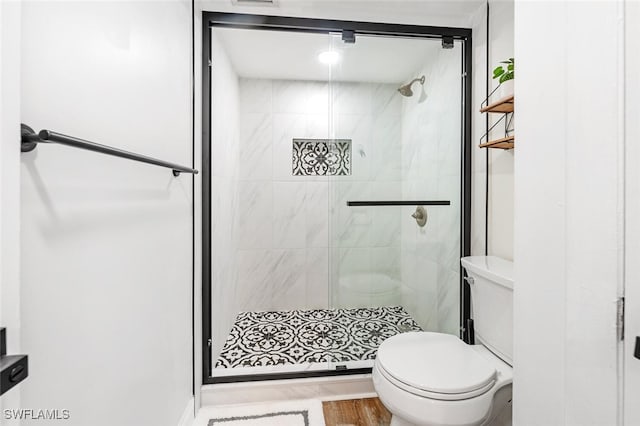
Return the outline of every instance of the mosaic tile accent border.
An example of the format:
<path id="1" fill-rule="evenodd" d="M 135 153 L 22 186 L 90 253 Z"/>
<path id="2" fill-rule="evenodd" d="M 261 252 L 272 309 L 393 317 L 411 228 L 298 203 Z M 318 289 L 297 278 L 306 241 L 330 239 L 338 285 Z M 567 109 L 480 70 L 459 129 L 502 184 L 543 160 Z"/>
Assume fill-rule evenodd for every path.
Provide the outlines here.
<path id="1" fill-rule="evenodd" d="M 311 362 L 339 362 L 369 360 L 375 359 L 378 346 L 386 339 L 402 332 L 422 330 L 415 320 L 400 306 L 370 308 L 280 311 L 268 312 L 242 312 L 238 315 L 214 368 L 258 367 Z"/>
<path id="2" fill-rule="evenodd" d="M 293 139 L 293 155 L 292 170 L 294 176 L 314 176 L 337 175 L 347 176 L 351 174 L 351 139 Z"/>

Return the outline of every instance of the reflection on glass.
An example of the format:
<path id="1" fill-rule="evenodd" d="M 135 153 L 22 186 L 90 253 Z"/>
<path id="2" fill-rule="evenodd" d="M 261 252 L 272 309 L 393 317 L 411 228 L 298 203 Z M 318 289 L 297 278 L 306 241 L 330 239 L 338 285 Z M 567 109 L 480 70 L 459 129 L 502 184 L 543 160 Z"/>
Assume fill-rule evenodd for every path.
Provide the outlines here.
<path id="1" fill-rule="evenodd" d="M 357 36 L 356 43 L 344 43 L 339 35 L 213 28 L 212 33 L 212 265 L 212 355 L 214 377 L 366 367 L 371 367 L 378 345 L 390 335 L 415 330 L 432 330 L 458 334 L 460 229 L 461 47 L 443 50 L 439 40 Z M 414 215 L 417 206 L 348 207 L 347 200 L 451 200 L 450 206 L 425 206 L 428 219 L 424 227 L 418 226 Z"/>

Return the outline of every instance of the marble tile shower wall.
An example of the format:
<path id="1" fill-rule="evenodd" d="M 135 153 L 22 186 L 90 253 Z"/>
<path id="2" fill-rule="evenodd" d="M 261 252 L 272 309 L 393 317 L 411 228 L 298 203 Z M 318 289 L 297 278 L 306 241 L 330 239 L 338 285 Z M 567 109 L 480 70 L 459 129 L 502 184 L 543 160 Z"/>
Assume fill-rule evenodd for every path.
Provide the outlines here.
<path id="1" fill-rule="evenodd" d="M 234 313 L 241 311 L 280 310 L 327 307 L 328 255 L 327 225 L 328 185 L 326 177 L 292 176 L 292 138 L 328 138 L 328 91 L 326 83 L 249 79 L 240 79 L 240 170 L 238 186 L 238 207 L 235 224 L 238 231 L 235 247 L 238 254 L 237 275 L 235 284 Z"/>
<path id="2" fill-rule="evenodd" d="M 460 158 L 461 116 L 460 48 L 458 44 L 453 50 L 438 49 L 437 58 L 416 72 L 417 76 L 425 74 L 427 100 L 419 104 L 417 96 L 403 99 L 402 112 L 402 145 L 403 167 L 406 178 L 403 182 L 402 192 L 405 199 L 421 198 L 451 200 L 451 207 L 439 206 L 427 207 L 429 220 L 425 228 L 418 228 L 414 222 L 403 220 L 401 233 L 402 249 L 401 273 L 403 286 L 403 299 L 402 304 L 424 329 L 458 334 L 459 320 L 460 192 L 461 171 Z M 413 208 L 403 208 L 402 218 L 410 217 Z"/>
<path id="3" fill-rule="evenodd" d="M 401 104 L 395 95 L 396 86 L 380 84 L 338 83 L 294 81 L 240 79 L 240 135 L 237 215 L 235 219 L 237 262 L 235 293 L 233 301 L 235 311 L 327 308 L 329 304 L 329 250 L 339 256 L 340 273 L 351 272 L 354 264 L 364 272 L 381 263 L 372 257 L 381 259 L 398 258 L 400 254 L 377 253 L 381 247 L 390 245 L 399 232 L 399 222 L 395 233 L 379 223 L 385 215 L 358 214 L 346 206 L 346 199 L 360 199 L 375 184 L 379 171 L 389 173 L 389 154 L 370 149 L 378 141 L 387 141 L 391 132 L 398 146 L 400 139 L 399 119 Z M 343 177 L 311 176 L 294 176 L 292 172 L 292 143 L 294 138 L 333 139 L 351 139 L 353 152 L 352 175 Z M 366 251 L 367 261 L 354 261 L 354 256 L 363 256 Z M 377 235 L 372 229 L 384 230 L 383 235 Z M 400 184 L 396 182 L 396 193 L 400 192 Z M 375 161 L 386 165 L 378 167 Z"/>

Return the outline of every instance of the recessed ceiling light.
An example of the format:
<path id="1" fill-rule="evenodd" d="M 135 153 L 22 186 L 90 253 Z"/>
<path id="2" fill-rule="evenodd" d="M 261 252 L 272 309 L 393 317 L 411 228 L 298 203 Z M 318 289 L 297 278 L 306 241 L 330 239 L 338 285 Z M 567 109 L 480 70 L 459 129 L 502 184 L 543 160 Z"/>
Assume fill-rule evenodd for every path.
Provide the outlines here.
<path id="1" fill-rule="evenodd" d="M 340 57 L 337 51 L 326 51 L 321 53 L 318 56 L 318 60 L 322 63 L 328 65 L 333 65 L 337 63 L 339 61 Z"/>

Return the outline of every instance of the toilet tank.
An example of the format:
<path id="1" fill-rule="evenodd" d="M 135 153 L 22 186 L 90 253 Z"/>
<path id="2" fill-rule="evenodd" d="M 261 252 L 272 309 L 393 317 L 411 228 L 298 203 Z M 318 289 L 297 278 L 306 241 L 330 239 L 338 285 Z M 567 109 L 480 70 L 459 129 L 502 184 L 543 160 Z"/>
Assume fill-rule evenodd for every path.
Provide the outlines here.
<path id="1" fill-rule="evenodd" d="M 491 256 L 470 256 L 461 259 L 461 263 L 467 274 L 471 292 L 471 317 L 473 318 L 476 343 L 482 344 L 504 361 L 512 366 L 513 346 L 513 263 L 502 258 Z"/>

